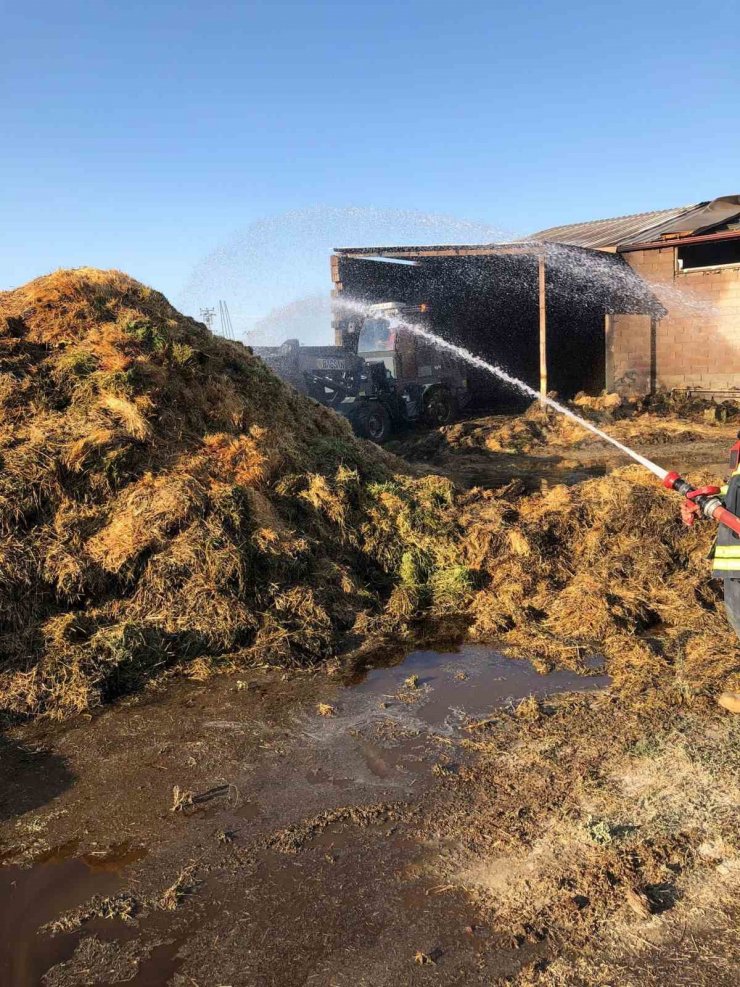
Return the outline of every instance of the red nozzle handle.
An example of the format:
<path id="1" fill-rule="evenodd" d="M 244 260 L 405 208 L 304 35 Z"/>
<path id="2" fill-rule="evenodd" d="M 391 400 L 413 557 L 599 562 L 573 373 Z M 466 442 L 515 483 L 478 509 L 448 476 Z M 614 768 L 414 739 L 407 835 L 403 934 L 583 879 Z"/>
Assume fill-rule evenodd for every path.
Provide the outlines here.
<path id="1" fill-rule="evenodd" d="M 706 487 L 699 489 L 694 488 L 676 472 L 671 472 L 666 475 L 663 483 L 666 488 L 675 490 L 692 502 L 700 498 L 707 498 L 701 506 L 704 514 L 717 522 L 726 526 L 740 537 L 740 517 L 726 509 L 717 498 L 719 491 L 717 487 Z"/>
<path id="2" fill-rule="evenodd" d="M 710 485 L 695 489 L 685 494 L 687 500 L 694 500 L 700 497 L 705 497 L 717 496 L 721 491 L 720 487 Z"/>

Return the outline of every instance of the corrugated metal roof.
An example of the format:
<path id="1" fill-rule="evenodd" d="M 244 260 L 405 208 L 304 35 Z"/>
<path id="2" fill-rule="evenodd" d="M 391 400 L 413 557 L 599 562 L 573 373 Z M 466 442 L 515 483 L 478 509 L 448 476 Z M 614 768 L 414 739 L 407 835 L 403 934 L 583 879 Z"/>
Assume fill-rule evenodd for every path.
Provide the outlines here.
<path id="1" fill-rule="evenodd" d="M 548 228 L 509 243 L 432 245 L 420 246 L 387 246 L 335 248 L 335 254 L 372 259 L 413 257 L 417 258 L 475 255 L 536 251 L 536 242 L 551 242 L 582 248 L 609 251 L 658 240 L 664 233 L 686 235 L 712 229 L 727 228 L 740 214 L 740 194 L 703 201 L 697 204 Z"/>
<path id="2" fill-rule="evenodd" d="M 647 241 L 659 236 L 662 227 L 674 223 L 680 216 L 689 214 L 706 203 L 636 214 L 608 219 L 565 225 L 542 230 L 530 235 L 527 239 L 548 241 L 587 247 L 604 249 L 638 241 Z"/>

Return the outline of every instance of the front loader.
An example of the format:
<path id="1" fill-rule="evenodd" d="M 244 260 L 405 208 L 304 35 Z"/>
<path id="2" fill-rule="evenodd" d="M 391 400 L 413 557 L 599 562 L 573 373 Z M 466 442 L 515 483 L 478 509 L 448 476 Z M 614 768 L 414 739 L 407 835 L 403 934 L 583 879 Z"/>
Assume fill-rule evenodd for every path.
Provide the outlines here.
<path id="1" fill-rule="evenodd" d="M 406 424 L 421 421 L 431 426 L 447 424 L 470 403 L 467 376 L 460 361 L 403 328 L 404 322 L 421 320 L 426 312 L 425 306 L 402 306 L 395 303 L 381 303 L 367 307 L 365 316 L 344 332 L 342 346 L 302 346 L 298 340 L 289 340 L 277 347 L 259 347 L 254 350 L 278 375 L 311 397 L 348 418 L 357 434 L 381 445 Z"/>

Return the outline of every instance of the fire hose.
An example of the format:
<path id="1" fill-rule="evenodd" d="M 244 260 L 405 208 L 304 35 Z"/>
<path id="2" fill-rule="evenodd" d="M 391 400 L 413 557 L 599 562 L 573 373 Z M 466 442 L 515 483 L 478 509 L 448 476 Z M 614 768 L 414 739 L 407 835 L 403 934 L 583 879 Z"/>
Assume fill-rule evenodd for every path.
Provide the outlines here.
<path id="1" fill-rule="evenodd" d="M 724 525 L 740 537 L 740 518 L 725 508 L 718 495 L 720 491 L 718 487 L 714 486 L 695 488 L 676 472 L 669 472 L 662 483 L 667 489 L 675 491 L 685 498 L 698 506 L 704 516 Z"/>
<path id="2" fill-rule="evenodd" d="M 740 537 L 740 517 L 726 509 L 719 497 L 720 490 L 717 486 L 694 487 L 676 472 L 668 472 L 663 480 L 663 484 L 667 489 L 675 491 L 692 503 L 696 505 L 704 516 L 726 526 Z M 733 473 L 737 471 L 740 464 L 740 431 L 735 444 L 730 448 L 729 462 L 730 468 Z"/>

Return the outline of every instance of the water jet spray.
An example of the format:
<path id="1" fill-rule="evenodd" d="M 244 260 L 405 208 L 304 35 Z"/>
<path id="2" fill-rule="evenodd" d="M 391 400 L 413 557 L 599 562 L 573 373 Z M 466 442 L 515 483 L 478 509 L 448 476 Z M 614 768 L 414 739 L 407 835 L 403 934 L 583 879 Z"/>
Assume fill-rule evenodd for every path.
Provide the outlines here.
<path id="1" fill-rule="evenodd" d="M 570 409 L 554 399 L 540 394 L 533 388 L 501 368 L 479 357 L 462 347 L 447 341 L 421 326 L 396 318 L 394 324 L 396 328 L 406 330 L 440 348 L 447 349 L 463 360 L 490 373 L 526 395 L 542 402 L 557 412 L 566 416 L 583 428 L 611 444 L 657 477 L 665 488 L 676 492 L 698 506 L 704 516 L 724 525 L 740 536 L 740 518 L 726 509 L 719 498 L 719 488 L 713 487 L 695 488 L 676 472 L 666 470 L 622 443 L 590 422 L 580 417 Z M 740 459 L 740 441 L 732 449 Z"/>

